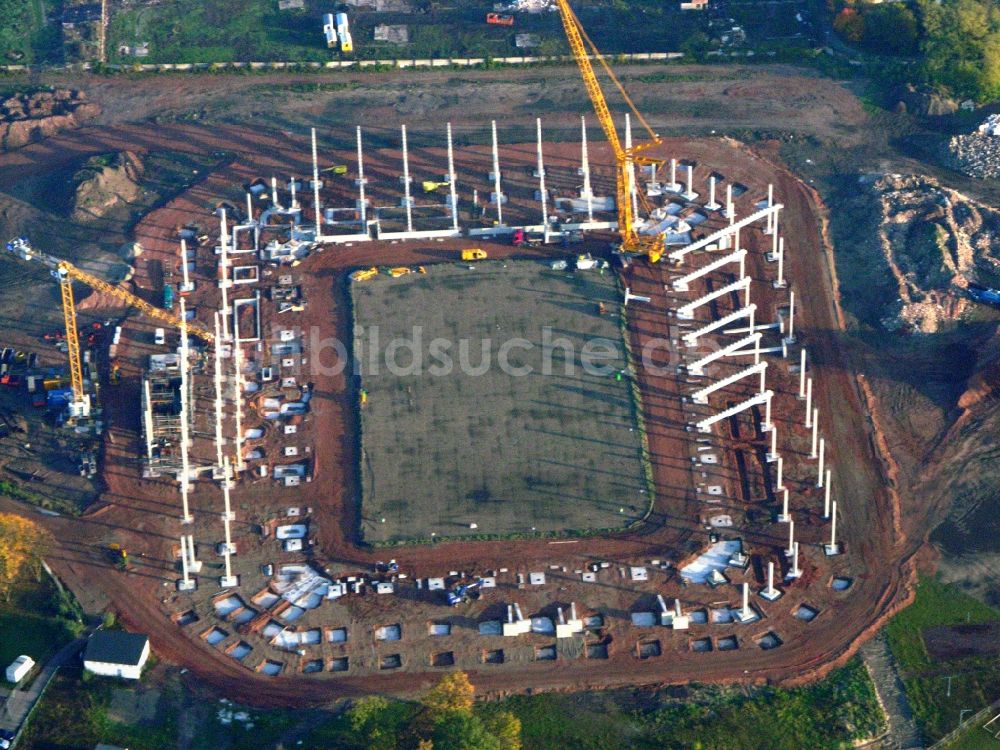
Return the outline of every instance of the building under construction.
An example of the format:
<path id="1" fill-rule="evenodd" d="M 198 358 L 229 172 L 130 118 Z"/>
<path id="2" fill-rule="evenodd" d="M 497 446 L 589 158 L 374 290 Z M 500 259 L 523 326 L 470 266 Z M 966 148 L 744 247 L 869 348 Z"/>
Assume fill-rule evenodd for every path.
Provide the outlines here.
<path id="1" fill-rule="evenodd" d="M 177 354 L 151 355 L 148 370 L 143 374 L 142 391 L 142 428 L 145 450 L 143 476 L 148 478 L 161 476 L 165 474 L 176 475 L 182 471 L 182 421 L 186 411 L 190 426 L 191 411 L 186 409 L 182 396 L 185 379 L 180 370 L 180 359 Z M 190 380 L 187 384 L 189 404 L 192 395 Z"/>

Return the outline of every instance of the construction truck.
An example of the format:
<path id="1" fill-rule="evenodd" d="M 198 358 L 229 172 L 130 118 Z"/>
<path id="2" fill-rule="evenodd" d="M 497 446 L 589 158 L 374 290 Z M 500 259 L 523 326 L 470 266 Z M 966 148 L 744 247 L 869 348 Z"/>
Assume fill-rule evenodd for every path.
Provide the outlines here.
<path id="1" fill-rule="evenodd" d="M 331 172 L 335 174 L 342 175 L 347 173 L 348 169 L 346 165 L 333 165 L 320 171 L 327 172 Z"/>
<path id="2" fill-rule="evenodd" d="M 360 282 L 369 280 L 378 276 L 378 267 L 372 267 L 364 269 L 358 269 L 350 274 L 350 278 L 352 282 Z"/>
<path id="3" fill-rule="evenodd" d="M 466 261 L 485 260 L 488 256 L 484 250 L 478 248 L 470 248 L 461 250 L 461 260 Z"/>
<path id="4" fill-rule="evenodd" d="M 480 595 L 483 582 L 482 578 L 478 578 L 468 583 L 460 583 L 447 590 L 446 595 L 446 599 L 449 606 L 458 606 L 466 602 L 478 599 Z"/>
<path id="5" fill-rule="evenodd" d="M 422 187 L 425 193 L 431 193 L 440 188 L 447 187 L 451 184 L 449 180 L 441 181 L 434 181 L 426 180 L 422 182 Z"/>
<path id="6" fill-rule="evenodd" d="M 410 267 L 393 267 L 388 269 L 387 273 L 390 277 L 395 278 L 415 273 L 426 274 L 426 268 L 423 266 L 419 266 L 414 269 Z"/>
<path id="7" fill-rule="evenodd" d="M 513 15 L 501 14 L 495 12 L 491 12 L 486 14 L 486 23 L 491 25 L 510 26 L 514 26 L 514 19 Z"/>

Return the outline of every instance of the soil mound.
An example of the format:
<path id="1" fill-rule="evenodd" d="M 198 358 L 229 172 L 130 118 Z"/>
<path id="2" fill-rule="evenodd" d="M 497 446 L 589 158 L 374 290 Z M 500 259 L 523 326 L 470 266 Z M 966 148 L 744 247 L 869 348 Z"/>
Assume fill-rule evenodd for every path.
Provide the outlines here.
<path id="1" fill-rule="evenodd" d="M 104 218 L 116 205 L 132 203 L 140 196 L 141 190 L 140 184 L 144 170 L 143 162 L 138 155 L 132 152 L 122 152 L 93 157 L 74 175 L 74 180 L 77 184 L 72 207 L 72 220 L 79 222 L 84 222 Z"/>
<path id="2" fill-rule="evenodd" d="M 41 140 L 64 130 L 77 128 L 85 121 L 98 115 L 102 109 L 97 104 L 87 101 L 84 92 L 66 89 L 15 94 L 0 102 L 0 147 L 9 150 L 19 148 L 29 143 Z"/>

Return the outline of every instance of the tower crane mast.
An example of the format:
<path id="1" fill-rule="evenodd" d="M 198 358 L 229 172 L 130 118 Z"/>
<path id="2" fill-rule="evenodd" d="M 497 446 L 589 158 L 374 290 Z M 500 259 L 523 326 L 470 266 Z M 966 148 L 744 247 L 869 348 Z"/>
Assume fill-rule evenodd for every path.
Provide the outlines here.
<path id="1" fill-rule="evenodd" d="M 110 295 L 142 313 L 179 328 L 182 322 L 178 316 L 154 306 L 126 290 L 82 270 L 65 260 L 37 251 L 25 237 L 19 237 L 7 243 L 6 250 L 23 260 L 37 262 L 47 267 L 59 283 L 66 336 L 67 351 L 73 402 L 70 406 L 70 417 L 76 418 L 89 416 L 90 405 L 88 397 L 84 390 L 81 359 L 72 284 L 74 280 L 82 282 L 96 291 Z M 208 330 L 187 322 L 187 331 L 209 343 L 214 343 L 214 336 Z"/>
<path id="2" fill-rule="evenodd" d="M 621 83 L 587 34 L 567 0 L 556 0 L 566 37 L 601 127 L 612 150 L 616 165 L 616 204 L 619 231 L 623 252 L 630 254 L 644 254 L 654 263 L 661 259 L 665 242 L 660 234 L 648 236 L 639 234 L 630 198 L 634 185 L 633 165 L 659 164 L 660 160 L 641 156 L 641 152 L 662 142 L 636 107 Z M 591 61 L 591 55 L 597 60 L 650 137 L 649 141 L 628 149 L 621 144 L 610 110 Z"/>

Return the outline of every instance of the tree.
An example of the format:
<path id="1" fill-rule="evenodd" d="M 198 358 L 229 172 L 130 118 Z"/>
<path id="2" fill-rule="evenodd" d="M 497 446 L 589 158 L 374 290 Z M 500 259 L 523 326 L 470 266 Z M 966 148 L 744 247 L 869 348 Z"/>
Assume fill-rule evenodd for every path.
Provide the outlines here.
<path id="1" fill-rule="evenodd" d="M 461 671 L 456 671 L 444 675 L 436 685 L 429 690 L 422 701 L 432 715 L 441 715 L 449 711 L 459 711 L 471 714 L 474 700 L 474 687 L 470 682 L 467 674 Z"/>
<path id="2" fill-rule="evenodd" d="M 686 57 L 689 57 L 696 61 L 701 62 L 705 60 L 711 47 L 711 42 L 708 36 L 704 33 L 700 31 L 696 31 L 687 38 L 681 45 L 681 50 Z"/>
<path id="3" fill-rule="evenodd" d="M 521 750 L 522 744 L 521 736 L 522 726 L 520 719 L 508 711 L 500 711 L 484 719 L 484 723 L 488 731 L 499 740 L 501 750 Z"/>
<path id="4" fill-rule="evenodd" d="M 912 10 L 903 3 L 895 2 L 873 6 L 866 10 L 863 17 L 863 35 L 862 42 L 865 47 L 877 53 L 893 55 L 912 55 L 917 51 L 919 34 L 917 19 Z"/>
<path id="5" fill-rule="evenodd" d="M 846 41 L 855 43 L 860 41 L 864 37 L 865 25 L 864 19 L 852 8 L 845 8 L 838 13 L 833 22 L 833 29 Z"/>
<path id="6" fill-rule="evenodd" d="M 363 742 L 367 750 L 396 750 L 396 729 L 395 722 L 390 720 L 391 704 L 386 698 L 379 696 L 366 696 L 354 702 L 347 712 L 351 727 L 356 736 Z"/>
<path id="7" fill-rule="evenodd" d="M 984 101 L 1000 97 L 1000 9 L 990 0 L 957 0 L 939 5 L 933 0 L 918 0 L 924 29 L 924 37 L 920 46 L 923 58 L 921 70 L 925 82 L 934 87 L 945 89 L 959 96 L 967 96 Z"/>
<path id="8" fill-rule="evenodd" d="M 36 575 L 40 575 L 41 561 L 47 539 L 47 533 L 34 522 L 19 515 L 4 513 L 0 515 L 0 594 L 5 600 L 9 600 L 11 590 L 19 575 L 27 568 Z"/>
<path id="9" fill-rule="evenodd" d="M 435 724 L 433 738 L 433 750 L 501 750 L 502 747 L 498 738 L 489 733 L 482 720 L 469 711 L 452 710 L 441 716 Z"/>

